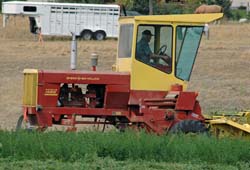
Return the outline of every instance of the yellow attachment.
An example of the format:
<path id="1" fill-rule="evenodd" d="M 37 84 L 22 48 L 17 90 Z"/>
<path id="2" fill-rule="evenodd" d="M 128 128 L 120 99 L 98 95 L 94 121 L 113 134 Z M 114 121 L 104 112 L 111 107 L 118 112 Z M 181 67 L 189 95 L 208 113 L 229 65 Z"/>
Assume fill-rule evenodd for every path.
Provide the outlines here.
<path id="1" fill-rule="evenodd" d="M 212 119 L 207 121 L 209 124 L 211 128 L 212 133 L 218 137 L 220 138 L 223 137 L 240 137 L 250 139 L 250 123 L 249 125 L 250 112 L 239 112 L 238 114 L 234 115 L 229 115 L 213 116 Z"/>
<path id="2" fill-rule="evenodd" d="M 23 106 L 28 106 L 35 107 L 37 103 L 37 93 L 38 75 L 38 70 L 34 69 L 25 69 L 23 72 L 24 76 L 24 80 L 23 82 L 24 84 L 23 89 L 24 87 L 23 94 Z"/>
<path id="3" fill-rule="evenodd" d="M 246 111 L 242 112 L 239 112 L 239 116 L 240 115 L 246 118 L 246 122 L 250 125 L 250 111 Z"/>

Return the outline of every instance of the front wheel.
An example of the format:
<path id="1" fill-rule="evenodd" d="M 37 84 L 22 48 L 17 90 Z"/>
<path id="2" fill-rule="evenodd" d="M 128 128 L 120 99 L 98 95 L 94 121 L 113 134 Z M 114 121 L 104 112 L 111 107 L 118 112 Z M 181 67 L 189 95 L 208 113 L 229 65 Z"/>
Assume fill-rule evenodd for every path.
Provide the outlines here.
<path id="1" fill-rule="evenodd" d="M 16 127 L 16 131 L 24 130 L 31 131 L 32 131 L 32 129 L 29 122 L 24 121 L 24 117 L 25 116 L 21 115 L 18 120 L 17 123 Z"/>
<path id="2" fill-rule="evenodd" d="M 171 128 L 169 132 L 172 133 L 185 133 L 183 134 L 192 133 L 201 133 L 199 134 L 207 133 L 207 127 L 206 129 L 205 124 L 199 121 L 195 120 L 184 120 L 182 121 L 181 121 L 177 123 Z"/>
<path id="3" fill-rule="evenodd" d="M 27 120 L 24 120 L 24 115 L 21 115 L 18 120 L 16 126 L 16 131 L 18 131 L 23 130 L 28 131 L 30 132 L 34 130 L 39 131 L 44 131 L 48 128 L 46 127 L 38 127 L 37 124 L 37 120 L 35 115 L 28 115 Z"/>

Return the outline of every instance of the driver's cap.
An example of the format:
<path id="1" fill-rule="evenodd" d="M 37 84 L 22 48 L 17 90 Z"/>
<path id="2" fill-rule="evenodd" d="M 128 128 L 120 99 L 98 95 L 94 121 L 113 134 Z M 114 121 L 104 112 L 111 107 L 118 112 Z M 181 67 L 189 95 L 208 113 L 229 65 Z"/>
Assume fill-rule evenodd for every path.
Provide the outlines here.
<path id="1" fill-rule="evenodd" d="M 141 33 L 144 35 L 149 35 L 153 36 L 153 35 L 150 30 L 145 30 Z"/>

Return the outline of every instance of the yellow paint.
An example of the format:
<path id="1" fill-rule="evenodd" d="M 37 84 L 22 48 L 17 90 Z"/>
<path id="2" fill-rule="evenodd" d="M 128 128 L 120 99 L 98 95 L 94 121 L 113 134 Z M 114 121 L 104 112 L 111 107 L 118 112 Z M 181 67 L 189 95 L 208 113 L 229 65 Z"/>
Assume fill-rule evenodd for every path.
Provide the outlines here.
<path id="1" fill-rule="evenodd" d="M 131 72 L 131 60 L 132 62 L 131 58 L 119 58 L 117 61 L 117 65 L 120 66 L 116 68 L 116 71 L 123 72 Z"/>
<path id="2" fill-rule="evenodd" d="M 57 96 L 57 94 L 46 94 L 45 92 L 44 96 Z"/>
<path id="3" fill-rule="evenodd" d="M 209 123 L 212 125 L 217 125 L 217 126 L 225 124 L 225 125 L 229 125 L 228 128 L 233 127 L 239 130 L 240 131 L 244 131 L 250 134 L 250 129 L 247 125 L 246 127 L 246 124 L 241 124 L 235 121 L 233 121 L 225 117 L 224 117 L 220 119 L 209 120 L 211 121 Z"/>
<path id="4" fill-rule="evenodd" d="M 47 96 L 57 96 L 57 89 L 45 89 L 45 91 L 44 95 Z"/>
<path id="5" fill-rule="evenodd" d="M 198 14 L 176 15 L 163 15 L 143 16 L 127 17 L 123 17 L 119 19 L 120 24 L 134 24 L 133 36 L 132 55 L 130 58 L 117 58 L 116 63 L 116 71 L 123 72 L 130 72 L 131 76 L 131 83 L 130 85 L 132 90 L 153 90 L 166 91 L 170 90 L 171 85 L 178 83 L 178 84 L 183 85 L 183 89 L 186 90 L 187 86 L 187 82 L 176 78 L 175 73 L 175 52 L 176 36 L 175 32 L 178 25 L 202 26 L 206 23 L 208 23 L 221 18 L 224 15 L 220 13 L 218 14 Z M 137 31 L 137 27 L 141 24 L 152 24 L 167 25 L 172 26 L 173 30 L 172 49 L 172 72 L 169 74 L 163 72 L 140 62 L 135 59 L 136 43 Z"/>
<path id="6" fill-rule="evenodd" d="M 130 16 L 128 17 L 120 17 L 119 19 L 119 23 L 125 24 L 129 24 L 134 22 L 135 21 L 134 17 Z"/>
<path id="7" fill-rule="evenodd" d="M 66 77 L 67 80 L 87 80 L 96 81 L 101 79 L 98 77 Z"/>
<path id="8" fill-rule="evenodd" d="M 23 71 L 24 77 L 23 84 L 24 82 L 23 89 L 23 105 L 26 106 L 36 106 L 37 104 L 37 94 L 38 86 L 37 88 L 38 82 L 38 70 L 34 69 L 26 69 Z"/>
<path id="9" fill-rule="evenodd" d="M 249 124 L 242 124 L 242 123 L 231 120 L 228 118 L 225 117 L 220 119 L 209 120 L 210 129 L 213 134 L 217 137 L 219 138 L 228 137 L 235 137 L 239 138 L 250 139 L 250 128 Z"/>
<path id="10" fill-rule="evenodd" d="M 117 112 L 112 112 L 112 115 L 114 115 L 118 116 L 122 115 L 122 112 L 116 111 Z"/>
<path id="11" fill-rule="evenodd" d="M 223 13 L 215 13 L 213 14 L 194 14 L 176 15 L 160 15 L 142 16 L 135 16 L 135 20 L 138 21 L 146 21 L 151 23 L 154 22 L 160 22 L 164 21 L 169 23 L 173 22 L 174 23 L 180 23 L 185 24 L 183 23 L 188 23 L 188 25 L 197 24 L 201 24 L 208 23 L 221 18 L 223 17 Z"/>
<path id="12" fill-rule="evenodd" d="M 250 113 L 249 111 L 246 111 L 242 112 L 237 113 L 239 114 L 231 115 L 225 115 L 213 116 L 207 120 L 207 122 L 211 128 L 210 129 L 213 134 L 220 138 L 223 137 L 241 137 L 246 139 L 250 139 L 250 133 L 249 114 Z"/>
<path id="13" fill-rule="evenodd" d="M 186 90 L 187 84 L 187 82 L 176 78 L 173 71 L 172 72 L 171 74 L 168 74 L 161 71 L 150 66 L 144 64 L 134 59 L 134 64 L 132 65 L 131 80 L 131 89 L 136 90 L 155 90 L 166 91 L 170 90 L 171 85 L 178 83 L 179 84 L 183 85 L 183 89 Z"/>

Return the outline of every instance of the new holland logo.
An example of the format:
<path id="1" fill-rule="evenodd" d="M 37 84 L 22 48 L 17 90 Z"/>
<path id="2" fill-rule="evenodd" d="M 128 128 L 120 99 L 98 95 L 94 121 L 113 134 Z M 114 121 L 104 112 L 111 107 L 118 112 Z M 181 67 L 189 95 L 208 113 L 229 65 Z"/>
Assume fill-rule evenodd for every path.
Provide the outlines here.
<path id="1" fill-rule="evenodd" d="M 82 77 L 78 76 L 80 77 L 66 77 L 66 80 L 85 80 L 96 81 L 101 79 L 98 77 Z"/>
<path id="2" fill-rule="evenodd" d="M 45 91 L 44 95 L 47 96 L 57 96 L 57 89 L 45 89 Z"/>

